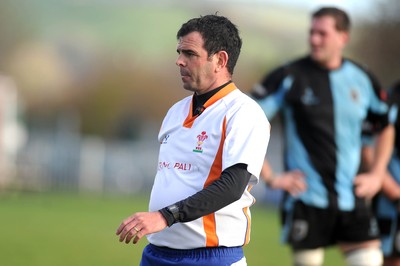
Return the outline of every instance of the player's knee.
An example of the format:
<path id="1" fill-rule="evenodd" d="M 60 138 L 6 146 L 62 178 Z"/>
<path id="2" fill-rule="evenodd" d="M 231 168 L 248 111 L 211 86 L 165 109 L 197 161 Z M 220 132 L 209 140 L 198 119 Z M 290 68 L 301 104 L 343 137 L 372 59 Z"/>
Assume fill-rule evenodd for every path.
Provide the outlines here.
<path id="1" fill-rule="evenodd" d="M 383 263 L 383 256 L 382 252 L 379 248 L 375 247 L 371 247 L 373 248 L 364 248 L 351 251 L 346 253 L 345 255 L 345 259 L 348 265 L 351 266 L 381 266 Z"/>
<path id="2" fill-rule="evenodd" d="M 321 247 L 317 249 L 298 250 L 294 251 L 293 257 L 295 266 L 319 266 L 323 264 L 324 256 L 324 251 Z"/>

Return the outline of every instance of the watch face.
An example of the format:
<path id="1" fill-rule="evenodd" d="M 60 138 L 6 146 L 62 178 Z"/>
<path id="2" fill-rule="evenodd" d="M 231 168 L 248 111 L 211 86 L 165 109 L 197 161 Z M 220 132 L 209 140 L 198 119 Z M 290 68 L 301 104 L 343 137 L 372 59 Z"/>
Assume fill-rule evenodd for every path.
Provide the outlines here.
<path id="1" fill-rule="evenodd" d="M 168 206 L 167 208 L 173 215 L 175 220 L 178 221 L 179 219 L 179 210 L 178 206 L 174 204 L 175 205 Z"/>

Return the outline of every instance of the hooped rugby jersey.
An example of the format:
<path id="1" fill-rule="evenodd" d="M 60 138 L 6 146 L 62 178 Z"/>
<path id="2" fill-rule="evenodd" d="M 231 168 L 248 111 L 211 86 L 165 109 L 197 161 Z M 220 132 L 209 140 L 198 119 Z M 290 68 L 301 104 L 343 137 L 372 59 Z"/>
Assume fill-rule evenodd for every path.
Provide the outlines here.
<path id="1" fill-rule="evenodd" d="M 224 246 L 229 247 L 246 245 L 249 241 L 250 233 L 251 217 L 249 208 L 255 201 L 250 192 L 251 187 L 257 183 L 266 153 L 270 134 L 270 125 L 263 111 L 256 102 L 236 88 L 235 83 L 230 83 L 215 94 L 204 105 L 204 110 L 200 115 L 192 116 L 192 96 L 188 96 L 171 107 L 163 121 L 159 134 L 160 147 L 158 167 L 150 198 L 149 211 L 156 211 L 189 197 L 200 191 L 219 178 L 223 170 L 238 163 L 248 164 L 247 169 L 252 175 L 247 188 L 240 199 L 215 212 L 190 222 L 182 223 L 177 223 L 159 232 L 147 236 L 149 242 L 155 245 L 178 249 L 190 249 L 204 247 Z"/>
<path id="2" fill-rule="evenodd" d="M 309 205 L 320 208 L 334 206 L 344 211 L 354 210 L 355 198 L 353 182 L 359 168 L 360 160 L 362 122 L 370 112 L 376 120 L 380 120 L 382 128 L 388 124 L 387 118 L 388 107 L 382 98 L 382 94 L 376 80 L 368 72 L 352 61 L 343 58 L 341 67 L 332 71 L 322 68 L 312 61 L 310 57 L 305 57 L 277 69 L 263 79 L 261 83 L 255 86 L 252 95 L 262 107 L 270 120 L 279 110 L 282 115 L 284 130 L 284 165 L 286 170 L 300 169 L 306 176 L 307 190 L 298 196 L 300 200 Z M 296 199 L 287 194 L 284 198 L 284 209 L 290 209 Z"/>

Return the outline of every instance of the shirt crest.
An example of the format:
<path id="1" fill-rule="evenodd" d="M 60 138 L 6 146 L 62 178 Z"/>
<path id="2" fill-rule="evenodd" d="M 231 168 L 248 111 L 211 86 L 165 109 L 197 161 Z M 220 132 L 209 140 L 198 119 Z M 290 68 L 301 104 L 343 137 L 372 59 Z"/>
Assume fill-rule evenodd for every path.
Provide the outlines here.
<path id="1" fill-rule="evenodd" d="M 208 135 L 207 135 L 206 131 L 202 131 L 197 137 L 197 141 L 195 149 L 193 149 L 193 153 L 194 152 L 202 153 L 203 151 L 202 144 L 203 146 L 204 141 L 208 139 Z"/>

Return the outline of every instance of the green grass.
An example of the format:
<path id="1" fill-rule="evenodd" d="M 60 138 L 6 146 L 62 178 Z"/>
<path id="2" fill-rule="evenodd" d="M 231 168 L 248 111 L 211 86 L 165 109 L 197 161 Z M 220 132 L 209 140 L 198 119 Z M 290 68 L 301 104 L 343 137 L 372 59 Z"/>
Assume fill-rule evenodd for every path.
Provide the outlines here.
<path id="1" fill-rule="evenodd" d="M 115 232 L 121 221 L 133 212 L 147 210 L 147 196 L 141 197 L 104 197 L 62 193 L 57 194 L 23 193 L 8 193 L 0 192 L 0 243 L 1 265 L 14 266 L 21 265 L 40 266 L 55 265 L 59 266 L 68 265 L 94 265 L 98 266 L 107 265 L 138 265 L 143 247 L 148 243 L 144 238 L 138 245 L 120 243 Z M 279 266 L 290 265 L 290 253 L 287 247 L 283 246 L 279 243 L 279 225 L 276 210 L 257 205 L 252 208 L 253 225 L 250 245 L 245 247 L 245 252 L 249 266 Z M 334 249 L 330 249 L 327 253 L 325 265 L 336 266 L 343 264 L 340 254 Z"/>

